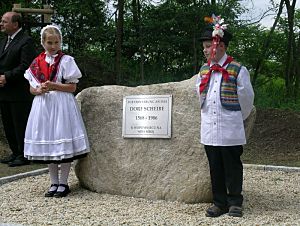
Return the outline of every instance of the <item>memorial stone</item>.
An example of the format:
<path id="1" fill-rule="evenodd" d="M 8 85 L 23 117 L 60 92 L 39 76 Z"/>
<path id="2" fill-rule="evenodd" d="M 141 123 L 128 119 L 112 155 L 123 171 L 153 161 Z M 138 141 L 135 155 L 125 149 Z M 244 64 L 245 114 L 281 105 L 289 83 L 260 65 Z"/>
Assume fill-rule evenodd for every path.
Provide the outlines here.
<path id="1" fill-rule="evenodd" d="M 184 81 L 135 87 L 115 86 L 92 87 L 82 91 L 77 96 L 87 130 L 91 148 L 91 152 L 87 157 L 75 163 L 75 172 L 82 186 L 92 191 L 134 197 L 139 197 L 154 200 L 165 200 L 189 203 L 212 202 L 211 185 L 208 164 L 204 149 L 200 142 L 200 111 L 199 102 L 195 88 L 195 77 Z M 132 95 L 172 95 L 172 109 L 171 138 L 126 138 L 122 137 L 123 98 Z M 251 129 L 255 116 L 255 110 L 247 124 Z"/>

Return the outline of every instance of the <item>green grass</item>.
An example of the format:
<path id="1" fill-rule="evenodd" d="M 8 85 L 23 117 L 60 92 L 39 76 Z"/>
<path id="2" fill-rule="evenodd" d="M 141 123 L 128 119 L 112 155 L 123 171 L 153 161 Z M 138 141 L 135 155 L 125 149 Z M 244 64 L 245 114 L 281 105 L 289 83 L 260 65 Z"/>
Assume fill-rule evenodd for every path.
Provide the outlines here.
<path id="1" fill-rule="evenodd" d="M 300 111 L 300 95 L 296 96 L 289 96 L 288 97 L 284 79 L 280 78 L 274 78 L 267 81 L 266 82 L 264 78 L 262 78 L 255 88 L 255 106 L 264 109 L 268 108 L 283 109 L 287 109 L 296 111 Z"/>

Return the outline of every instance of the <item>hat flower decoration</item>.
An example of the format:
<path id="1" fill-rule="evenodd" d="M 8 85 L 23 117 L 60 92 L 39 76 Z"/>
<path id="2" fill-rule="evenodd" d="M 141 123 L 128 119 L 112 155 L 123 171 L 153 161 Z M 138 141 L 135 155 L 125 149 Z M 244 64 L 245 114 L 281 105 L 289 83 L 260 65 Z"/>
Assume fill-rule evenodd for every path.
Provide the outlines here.
<path id="1" fill-rule="evenodd" d="M 216 53 L 216 48 L 222 38 L 223 38 L 224 34 L 224 30 L 228 29 L 227 28 L 227 24 L 222 24 L 224 23 L 224 19 L 219 15 L 220 16 L 215 16 L 213 13 L 211 17 L 206 17 L 205 16 L 204 21 L 209 23 L 212 24 L 213 28 L 212 35 L 213 44 L 212 42 L 213 49 L 212 47 L 212 56 L 210 57 L 214 57 Z"/>

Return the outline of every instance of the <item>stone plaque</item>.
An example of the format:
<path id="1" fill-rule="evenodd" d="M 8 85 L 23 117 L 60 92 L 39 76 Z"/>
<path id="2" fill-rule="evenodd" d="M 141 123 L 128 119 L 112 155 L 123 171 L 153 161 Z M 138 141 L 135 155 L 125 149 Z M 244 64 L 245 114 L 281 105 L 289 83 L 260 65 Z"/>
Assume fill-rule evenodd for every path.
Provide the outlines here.
<path id="1" fill-rule="evenodd" d="M 136 95 L 132 96 L 127 96 L 123 98 L 123 117 L 122 136 L 125 138 L 171 138 L 171 117 L 172 99 L 172 95 Z"/>

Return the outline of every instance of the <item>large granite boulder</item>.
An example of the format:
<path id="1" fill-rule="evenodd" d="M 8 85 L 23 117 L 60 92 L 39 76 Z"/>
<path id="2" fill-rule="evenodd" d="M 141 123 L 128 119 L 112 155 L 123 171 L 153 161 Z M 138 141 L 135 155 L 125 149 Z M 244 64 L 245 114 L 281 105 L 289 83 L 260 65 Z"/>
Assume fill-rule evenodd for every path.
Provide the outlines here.
<path id="1" fill-rule="evenodd" d="M 180 82 L 135 87 L 113 86 L 94 87 L 83 90 L 77 97 L 85 123 L 91 147 L 91 152 L 87 157 L 76 162 L 75 171 L 81 185 L 87 189 L 101 193 L 105 193 L 144 198 L 155 200 L 159 199 L 189 203 L 208 202 L 212 200 L 210 178 L 208 164 L 203 146 L 199 143 L 200 117 L 200 112 L 198 98 L 194 89 L 194 78 Z M 123 97 L 131 95 L 167 95 L 172 93 L 172 137 L 168 139 L 156 139 L 122 138 Z"/>

